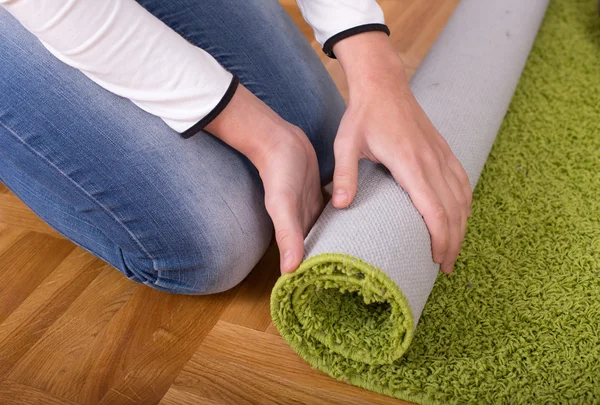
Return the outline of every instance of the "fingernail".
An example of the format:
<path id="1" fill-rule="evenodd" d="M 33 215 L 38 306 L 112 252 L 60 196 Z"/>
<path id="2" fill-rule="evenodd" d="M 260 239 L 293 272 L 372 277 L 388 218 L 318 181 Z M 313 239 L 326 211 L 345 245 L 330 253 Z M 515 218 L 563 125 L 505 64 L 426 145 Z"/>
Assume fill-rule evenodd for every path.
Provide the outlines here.
<path id="1" fill-rule="evenodd" d="M 293 269 L 291 269 L 293 262 L 294 256 L 292 251 L 286 251 L 283 257 L 283 272 L 289 272 Z"/>
<path id="2" fill-rule="evenodd" d="M 342 205 L 346 203 L 348 199 L 348 195 L 345 191 L 341 189 L 337 189 L 334 193 L 334 202 L 338 205 Z"/>

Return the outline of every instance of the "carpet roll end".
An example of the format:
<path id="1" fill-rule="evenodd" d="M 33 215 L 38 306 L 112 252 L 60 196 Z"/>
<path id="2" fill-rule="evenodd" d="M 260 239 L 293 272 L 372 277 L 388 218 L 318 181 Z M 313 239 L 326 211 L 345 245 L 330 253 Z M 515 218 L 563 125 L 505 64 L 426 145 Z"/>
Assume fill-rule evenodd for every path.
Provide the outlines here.
<path id="1" fill-rule="evenodd" d="M 277 281 L 271 296 L 271 313 L 273 321 L 280 334 L 297 353 L 315 367 L 321 369 L 326 368 L 330 373 L 341 360 L 350 360 L 367 365 L 390 364 L 405 353 L 413 337 L 415 324 L 409 302 L 394 282 L 381 270 L 355 257 L 340 253 L 324 253 L 309 258 L 293 273 L 284 275 Z"/>

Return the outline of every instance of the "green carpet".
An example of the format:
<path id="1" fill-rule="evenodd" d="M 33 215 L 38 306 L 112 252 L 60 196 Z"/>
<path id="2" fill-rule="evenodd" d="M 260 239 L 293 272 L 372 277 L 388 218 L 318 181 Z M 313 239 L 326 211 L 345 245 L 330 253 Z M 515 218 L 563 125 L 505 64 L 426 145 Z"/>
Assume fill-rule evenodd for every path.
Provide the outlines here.
<path id="1" fill-rule="evenodd" d="M 384 394 L 423 404 L 458 403 L 563 404 L 567 403 L 600 404 L 600 24 L 595 0 L 556 0 L 551 3 L 504 122 L 477 185 L 468 230 L 453 275 L 439 276 L 412 339 L 407 335 L 411 321 L 402 315 L 403 296 L 366 264 L 359 275 L 342 261 L 337 266 L 325 261 L 306 263 L 294 274 L 281 277 L 272 294 L 272 316 L 279 331 L 295 350 L 315 367 L 339 379 Z M 310 277 L 322 277 L 322 282 L 300 289 Z M 326 352 L 324 344 L 337 350 Z M 292 322 L 298 318 L 304 326 Z"/>

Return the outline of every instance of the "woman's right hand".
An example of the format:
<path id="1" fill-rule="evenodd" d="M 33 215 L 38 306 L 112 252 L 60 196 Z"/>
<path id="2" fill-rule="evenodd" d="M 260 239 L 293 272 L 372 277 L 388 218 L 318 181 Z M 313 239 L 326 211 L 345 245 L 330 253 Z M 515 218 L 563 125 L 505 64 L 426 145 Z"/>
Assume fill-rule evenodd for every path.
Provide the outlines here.
<path id="1" fill-rule="evenodd" d="M 321 192 L 319 171 L 315 150 L 302 130 L 284 120 L 268 106 L 240 84 L 228 105 L 205 129 L 242 153 L 253 163 L 258 170 L 264 186 L 266 209 L 274 224 L 276 240 L 280 251 L 280 268 L 282 273 L 291 272 L 299 266 L 304 254 L 304 238 L 316 220 L 324 205 Z"/>

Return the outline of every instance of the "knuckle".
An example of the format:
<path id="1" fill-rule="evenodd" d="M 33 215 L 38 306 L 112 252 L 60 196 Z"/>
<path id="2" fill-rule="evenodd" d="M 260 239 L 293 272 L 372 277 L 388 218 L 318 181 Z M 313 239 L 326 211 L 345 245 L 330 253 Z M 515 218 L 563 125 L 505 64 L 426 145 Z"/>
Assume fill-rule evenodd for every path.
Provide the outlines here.
<path id="1" fill-rule="evenodd" d="M 470 189 L 470 187 L 466 196 L 469 207 L 472 203 L 473 198 L 472 193 Z"/>
<path id="2" fill-rule="evenodd" d="M 295 202 L 299 201 L 299 196 L 292 187 L 288 187 L 283 183 L 282 183 L 271 186 L 265 194 L 264 202 L 267 209 L 276 209 L 280 207 L 293 206 Z"/>
<path id="3" fill-rule="evenodd" d="M 265 198 L 265 206 L 268 212 L 272 213 L 273 212 L 274 212 L 281 203 L 280 199 L 279 199 L 274 196 L 268 196 L 266 197 Z"/>
<path id="4" fill-rule="evenodd" d="M 424 184 L 424 179 L 427 178 L 425 169 L 426 165 L 419 159 L 417 155 L 410 153 L 404 153 L 400 158 L 400 162 L 402 162 L 403 171 L 407 174 L 410 179 L 413 179 L 419 183 Z"/>
<path id="5" fill-rule="evenodd" d="M 462 214 L 460 209 L 458 208 L 456 208 L 452 210 L 449 216 L 450 223 L 454 225 L 458 225 L 462 223 Z"/>
<path id="6" fill-rule="evenodd" d="M 463 193 L 459 194 L 457 198 L 457 202 L 459 207 L 464 207 L 467 205 L 467 201 L 468 201 L 466 197 L 462 194 Z"/>
<path id="7" fill-rule="evenodd" d="M 353 139 L 347 136 L 337 136 L 334 142 L 334 154 L 338 155 L 344 153 L 350 149 L 353 148 Z"/>
<path id="8" fill-rule="evenodd" d="M 436 239 L 436 246 L 437 254 L 440 258 L 446 254 L 448 250 L 448 242 L 446 236 L 445 238 L 445 234 L 440 234 Z"/>
<path id="9" fill-rule="evenodd" d="M 436 221 L 445 222 L 447 219 L 447 215 L 446 211 L 443 206 L 439 205 L 433 207 L 432 212 L 432 216 Z"/>
<path id="10" fill-rule="evenodd" d="M 398 152 L 398 156 L 402 162 L 403 161 L 406 165 L 417 168 L 416 167 L 420 168 L 421 166 L 421 161 L 420 161 L 418 153 L 414 151 L 407 148 L 403 149 Z"/>
<path id="11" fill-rule="evenodd" d="M 287 229 L 280 229 L 275 232 L 275 236 L 278 243 L 282 243 L 285 244 L 285 242 L 292 238 L 293 234 L 291 230 Z"/>
<path id="12" fill-rule="evenodd" d="M 431 148 L 427 148 L 429 149 L 426 149 L 422 152 L 421 157 L 422 161 L 428 166 L 439 165 L 440 160 L 439 156 L 436 151 Z"/>
<path id="13" fill-rule="evenodd" d="M 335 169 L 334 177 L 338 179 L 344 180 L 353 178 L 354 177 L 354 173 L 352 169 L 348 166 L 346 165 L 337 165 Z"/>
<path id="14" fill-rule="evenodd" d="M 296 135 L 300 136 L 301 135 L 305 135 L 304 131 L 298 126 L 293 124 L 289 124 L 290 131 Z"/>
<path id="15" fill-rule="evenodd" d="M 461 222 L 462 212 L 462 206 L 457 202 L 453 202 L 447 211 L 447 217 L 452 224 L 456 224 Z"/>

